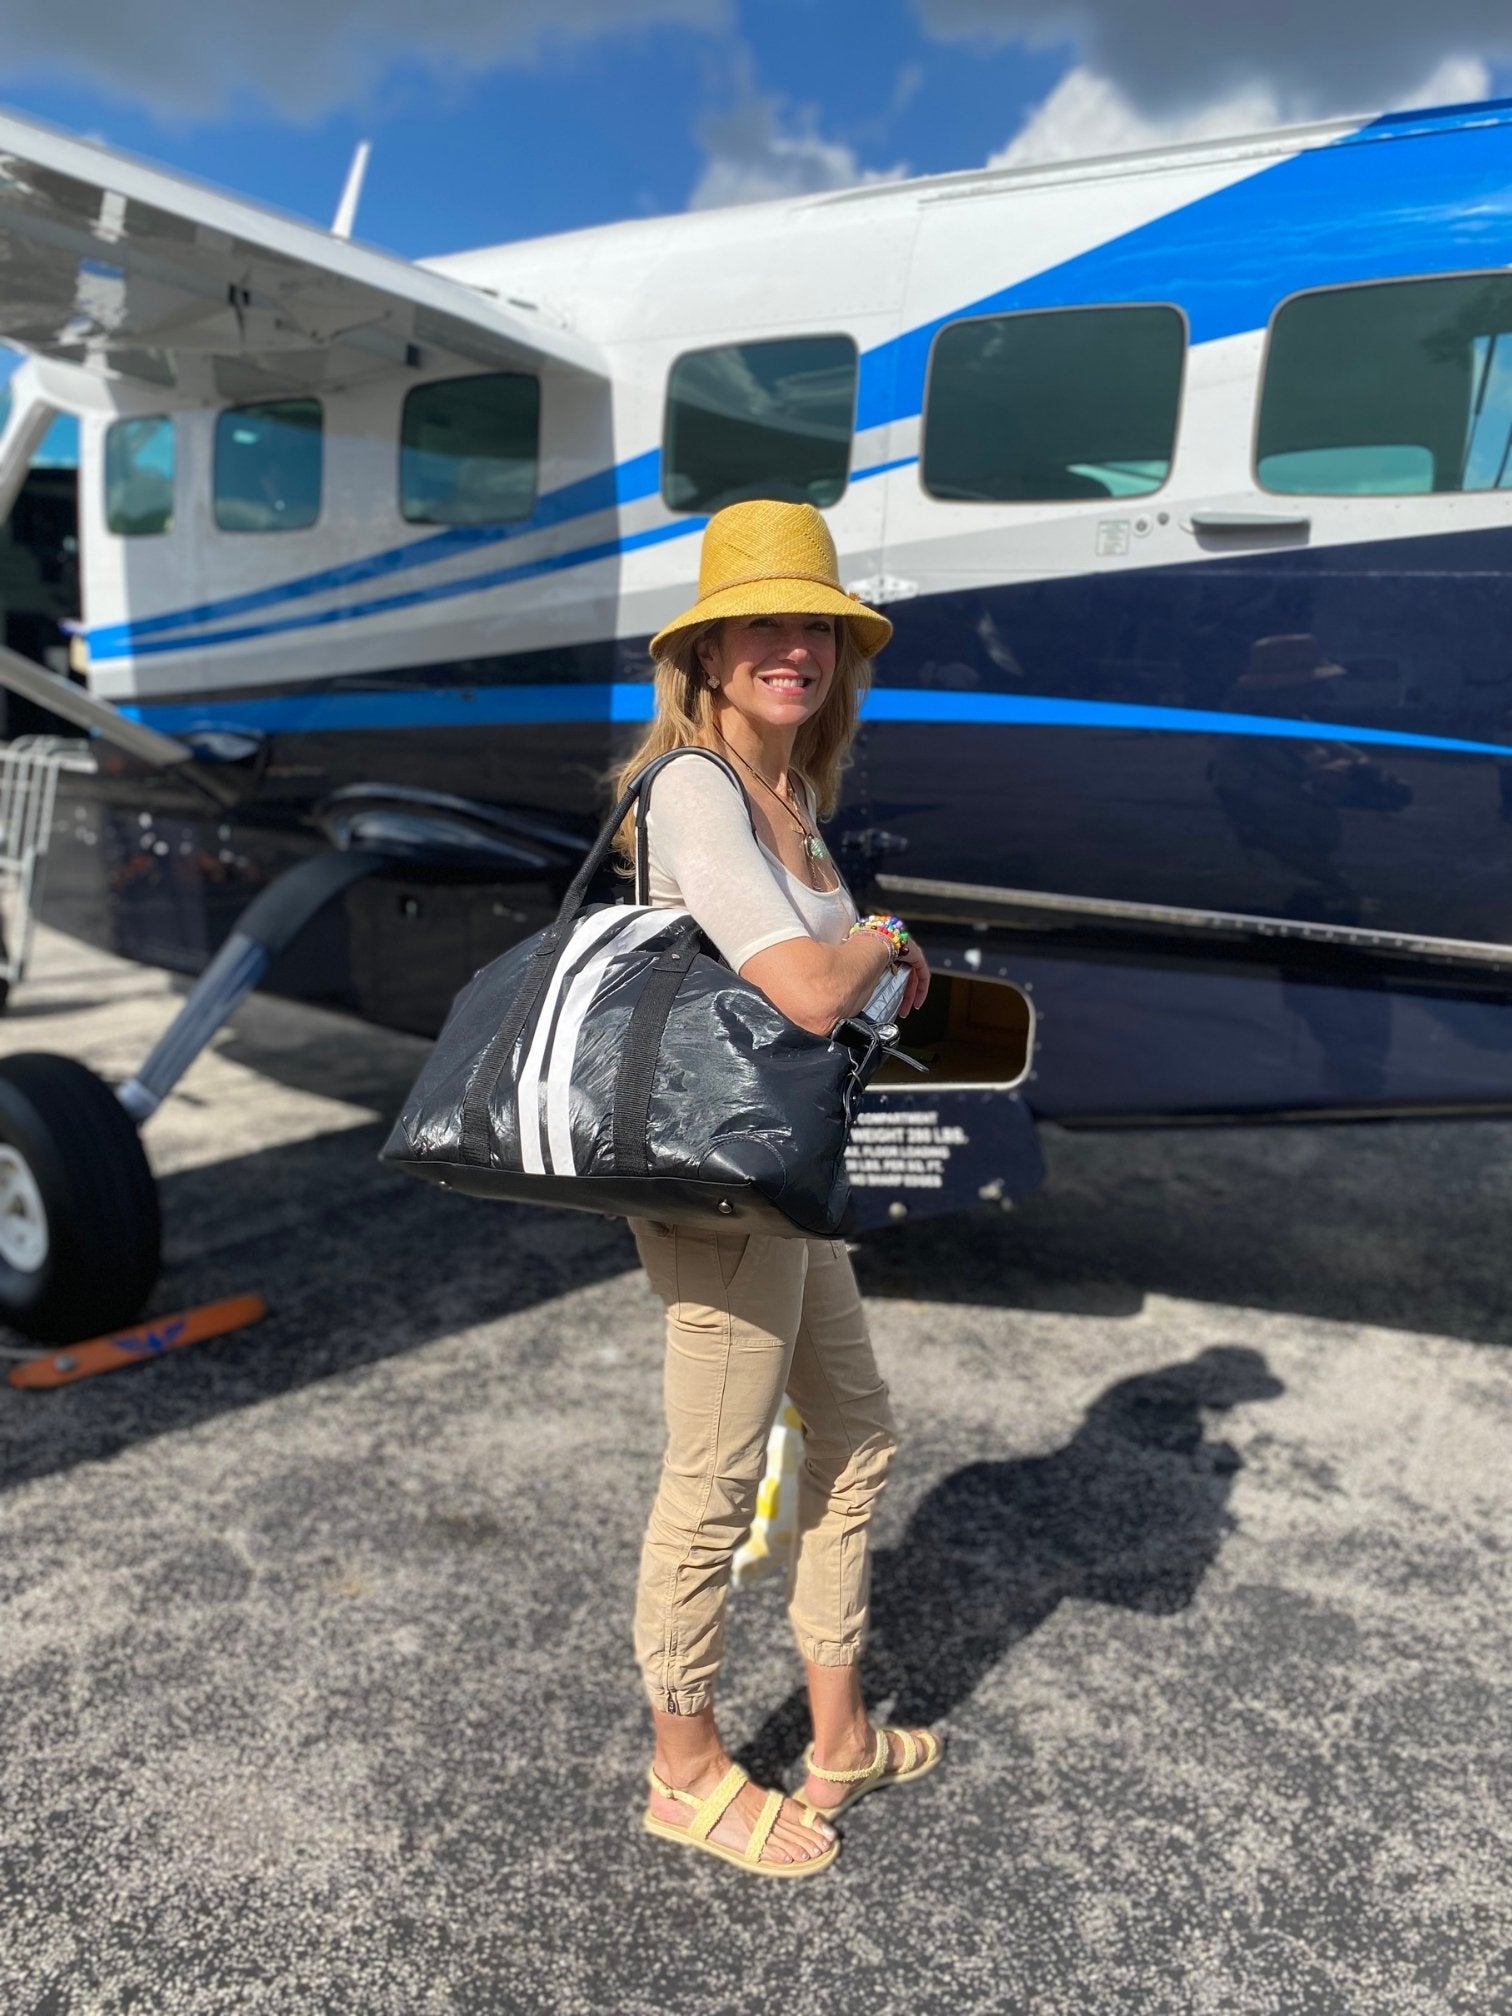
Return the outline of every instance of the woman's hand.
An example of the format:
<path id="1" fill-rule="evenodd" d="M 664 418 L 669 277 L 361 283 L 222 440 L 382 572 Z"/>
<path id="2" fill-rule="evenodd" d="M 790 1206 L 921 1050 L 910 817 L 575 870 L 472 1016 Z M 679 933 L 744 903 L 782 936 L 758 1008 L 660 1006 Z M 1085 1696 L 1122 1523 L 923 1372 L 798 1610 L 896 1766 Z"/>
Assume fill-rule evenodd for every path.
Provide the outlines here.
<path id="1" fill-rule="evenodd" d="M 901 1019 L 923 1005 L 930 987 L 930 968 L 918 941 L 911 938 L 901 964 L 909 975 L 898 1013 Z"/>

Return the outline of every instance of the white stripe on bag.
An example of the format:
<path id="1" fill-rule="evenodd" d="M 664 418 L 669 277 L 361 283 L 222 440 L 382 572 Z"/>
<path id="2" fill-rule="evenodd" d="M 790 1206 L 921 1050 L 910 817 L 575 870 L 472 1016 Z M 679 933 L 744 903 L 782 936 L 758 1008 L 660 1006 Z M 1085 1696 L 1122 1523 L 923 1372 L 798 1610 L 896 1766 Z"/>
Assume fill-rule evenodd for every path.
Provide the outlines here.
<path id="1" fill-rule="evenodd" d="M 540 1097 L 541 1075 L 549 1045 L 556 1003 L 576 961 L 609 933 L 624 928 L 634 916 L 646 914 L 628 906 L 614 906 L 578 922 L 556 964 L 542 1002 L 517 1089 L 518 1134 L 522 1169 L 525 1173 L 546 1174 L 541 1124 Z"/>
<path id="2" fill-rule="evenodd" d="M 572 1079 L 580 1033 L 605 971 L 615 957 L 633 950 L 689 913 L 667 907 L 645 912 L 622 934 L 598 952 L 579 971 L 566 996 L 553 1039 L 547 1071 L 546 1108 L 547 1142 L 554 1174 L 563 1175 L 577 1174 L 570 1128 Z"/>

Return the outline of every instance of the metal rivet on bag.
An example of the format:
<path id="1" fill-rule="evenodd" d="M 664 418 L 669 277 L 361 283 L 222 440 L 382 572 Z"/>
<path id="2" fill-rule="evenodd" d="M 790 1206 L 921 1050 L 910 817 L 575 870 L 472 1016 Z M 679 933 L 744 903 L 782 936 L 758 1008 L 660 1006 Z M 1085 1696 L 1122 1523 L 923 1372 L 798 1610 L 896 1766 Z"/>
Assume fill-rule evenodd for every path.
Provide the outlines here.
<path id="1" fill-rule="evenodd" d="M 728 1216 L 733 1214 L 734 1207 L 729 1200 L 723 1198 L 718 1201 L 717 1208 L 720 1214 Z"/>

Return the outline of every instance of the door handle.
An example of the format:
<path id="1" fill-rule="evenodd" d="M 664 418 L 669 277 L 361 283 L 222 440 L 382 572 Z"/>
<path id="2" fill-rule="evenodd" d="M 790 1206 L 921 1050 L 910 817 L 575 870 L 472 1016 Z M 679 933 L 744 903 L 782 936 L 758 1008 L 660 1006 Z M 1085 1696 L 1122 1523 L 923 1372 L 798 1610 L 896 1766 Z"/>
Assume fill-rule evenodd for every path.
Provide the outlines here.
<path id="1" fill-rule="evenodd" d="M 1225 534 L 1296 532 L 1303 533 L 1310 531 L 1311 517 L 1307 514 L 1237 511 L 1193 510 L 1188 523 L 1193 531 Z"/>

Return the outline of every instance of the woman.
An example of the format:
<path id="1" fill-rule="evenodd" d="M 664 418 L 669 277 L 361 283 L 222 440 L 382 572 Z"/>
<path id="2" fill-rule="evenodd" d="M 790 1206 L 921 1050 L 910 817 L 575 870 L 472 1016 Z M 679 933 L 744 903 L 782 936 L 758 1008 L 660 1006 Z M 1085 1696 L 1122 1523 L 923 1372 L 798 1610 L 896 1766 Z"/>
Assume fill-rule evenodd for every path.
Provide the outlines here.
<path id="1" fill-rule="evenodd" d="M 655 1724 L 648 1830 L 765 1875 L 817 1875 L 839 1850 L 829 1819 L 865 1791 L 922 1777 L 940 1758 L 931 1732 L 871 1729 L 858 1674 L 868 1593 L 867 1526 L 895 1445 L 886 1388 L 878 1375 L 848 1255 L 840 1242 L 632 1223 L 641 1259 L 668 1312 L 667 1453 L 642 1557 L 634 1637 Z M 622 786 L 652 758 L 680 746 L 710 747 L 730 762 L 744 789 L 703 759 L 669 764 L 654 781 L 647 820 L 651 901 L 686 907 L 729 964 L 799 1025 L 823 1035 L 866 1004 L 890 969 L 906 967 L 902 1014 L 925 1000 L 929 967 L 897 918 L 860 918 L 818 834 L 818 817 L 831 811 L 874 655 L 891 635 L 891 624 L 840 588 L 833 540 L 814 507 L 755 500 L 716 513 L 704 533 L 698 602 L 656 637 L 655 720 L 622 772 Z M 753 1518 L 768 1434 L 785 1390 L 804 1423 L 798 1527 L 789 1609 L 806 1674 L 814 1731 L 807 1779 L 796 1800 L 753 1786 L 722 1748 L 712 1709 L 732 1559 Z M 627 822 L 621 849 L 633 858 L 633 822 Z"/>

